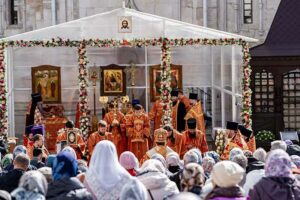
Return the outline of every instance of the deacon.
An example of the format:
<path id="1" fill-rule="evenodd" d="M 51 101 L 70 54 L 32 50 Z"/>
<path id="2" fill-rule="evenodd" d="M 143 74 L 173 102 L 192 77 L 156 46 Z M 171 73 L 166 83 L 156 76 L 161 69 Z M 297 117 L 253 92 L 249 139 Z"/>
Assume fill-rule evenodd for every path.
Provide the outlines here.
<path id="1" fill-rule="evenodd" d="M 167 146 L 169 147 L 179 155 L 180 155 L 182 143 L 182 134 L 180 133 L 176 130 L 170 125 L 165 125 L 163 128 L 168 132 L 167 141 Z"/>
<path id="2" fill-rule="evenodd" d="M 180 102 L 178 99 L 178 92 L 177 90 L 173 90 L 171 91 L 172 109 L 172 125 L 177 131 L 181 132 L 185 130 L 185 120 L 184 118 L 186 114 L 186 109 L 184 103 Z"/>
<path id="3" fill-rule="evenodd" d="M 89 137 L 87 141 L 87 147 L 89 156 L 89 160 L 91 158 L 93 151 L 97 143 L 103 140 L 106 140 L 113 141 L 112 134 L 113 133 L 107 132 L 107 122 L 103 120 L 100 120 L 98 123 L 98 131 L 95 132 L 89 135 Z"/>
<path id="4" fill-rule="evenodd" d="M 122 152 L 126 151 L 127 147 L 126 133 L 124 121 L 124 114 L 119 111 L 116 106 L 117 104 L 118 103 L 114 102 L 110 104 L 109 105 L 109 112 L 105 114 L 104 118 L 104 122 L 105 120 L 107 124 L 107 131 L 111 133 L 112 133 L 112 141 L 115 145 L 117 150 L 118 156 L 119 157 Z"/>
<path id="5" fill-rule="evenodd" d="M 178 90 L 178 99 L 183 103 L 184 103 L 186 109 L 188 112 L 191 108 L 190 101 L 189 100 L 184 94 L 182 90 Z"/>
<path id="6" fill-rule="evenodd" d="M 181 152 L 180 155 L 182 159 L 184 155 L 184 154 L 191 149 L 196 148 L 198 148 L 201 152 L 203 154 L 208 151 L 208 146 L 206 141 L 206 137 L 205 133 L 204 133 L 199 130 L 197 130 L 196 123 L 196 119 L 192 118 L 191 118 L 187 120 L 188 130 L 183 133 L 182 142 Z"/>
<path id="7" fill-rule="evenodd" d="M 205 127 L 204 116 L 202 108 L 201 103 L 202 102 L 198 101 L 198 94 L 194 93 L 190 93 L 189 96 L 191 108 L 187 113 L 185 117 L 185 120 L 187 120 L 191 118 L 195 118 L 197 123 L 197 129 L 204 133 L 205 133 Z M 187 126 L 186 127 L 187 129 Z"/>
<path id="8" fill-rule="evenodd" d="M 221 156 L 221 159 L 224 160 L 228 160 L 229 158 L 229 154 L 232 149 L 236 147 L 241 149 L 243 150 L 247 150 L 248 148 L 247 144 L 238 128 L 238 123 L 234 122 L 227 122 L 226 129 L 226 135 L 225 148 Z"/>
<path id="9" fill-rule="evenodd" d="M 75 128 L 73 121 L 67 121 L 65 127 L 65 129 L 59 134 L 57 138 L 56 143 L 59 143 L 63 141 L 66 141 L 68 146 L 72 147 L 75 151 L 77 156 L 77 159 L 82 159 L 83 157 L 83 152 L 85 148 L 85 144 L 79 129 Z"/>
<path id="10" fill-rule="evenodd" d="M 126 122 L 126 126 L 128 135 L 129 147 L 129 151 L 130 151 L 135 154 L 135 155 L 138 159 L 140 161 L 149 149 L 148 146 L 148 139 L 150 136 L 150 121 L 148 115 L 143 111 L 143 107 L 139 104 L 138 104 L 134 106 L 134 114 L 130 115 Z"/>
<path id="11" fill-rule="evenodd" d="M 155 147 L 154 147 L 145 153 L 143 160 L 140 162 L 142 163 L 147 160 L 151 158 L 154 154 L 159 154 L 166 158 L 167 154 L 174 152 L 171 148 L 167 146 L 167 140 L 168 132 L 164 129 L 163 128 L 159 128 L 154 131 L 154 137 Z"/>

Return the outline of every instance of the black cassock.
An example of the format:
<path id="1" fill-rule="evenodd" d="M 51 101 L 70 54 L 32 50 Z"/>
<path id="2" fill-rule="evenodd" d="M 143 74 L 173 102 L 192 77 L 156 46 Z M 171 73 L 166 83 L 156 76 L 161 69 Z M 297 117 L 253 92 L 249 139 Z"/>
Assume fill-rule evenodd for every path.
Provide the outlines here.
<path id="1" fill-rule="evenodd" d="M 185 103 L 179 102 L 178 106 L 177 115 L 177 127 L 175 127 L 177 131 L 181 132 L 185 131 L 186 120 L 184 120 L 185 117 L 187 112 L 184 104 Z M 173 104 L 174 107 L 176 105 L 177 101 L 174 106 L 174 103 Z"/>

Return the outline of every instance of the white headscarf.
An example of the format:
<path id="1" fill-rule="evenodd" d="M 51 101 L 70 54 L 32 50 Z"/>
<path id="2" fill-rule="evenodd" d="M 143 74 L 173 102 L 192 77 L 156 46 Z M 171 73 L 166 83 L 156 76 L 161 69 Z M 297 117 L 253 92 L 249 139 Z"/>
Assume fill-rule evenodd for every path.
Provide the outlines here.
<path id="1" fill-rule="evenodd" d="M 93 152 L 90 163 L 89 168 L 86 174 L 85 181 L 89 188 L 94 194 L 100 190 L 104 190 L 108 191 L 112 189 L 122 178 L 126 178 L 130 177 L 129 173 L 119 164 L 115 145 L 111 142 L 107 140 L 103 140 L 97 144 Z"/>
<path id="2" fill-rule="evenodd" d="M 123 188 L 120 195 L 120 200 L 147 200 L 147 195 L 148 193 L 146 188 L 145 187 L 138 179 L 134 178 L 126 184 Z"/>

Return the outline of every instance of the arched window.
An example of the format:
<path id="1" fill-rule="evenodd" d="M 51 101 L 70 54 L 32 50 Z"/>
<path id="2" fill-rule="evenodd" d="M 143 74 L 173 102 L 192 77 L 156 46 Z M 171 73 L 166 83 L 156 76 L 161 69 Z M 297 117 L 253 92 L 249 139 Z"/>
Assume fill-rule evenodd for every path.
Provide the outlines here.
<path id="1" fill-rule="evenodd" d="M 260 113 L 265 112 L 274 112 L 274 78 L 272 74 L 264 70 L 263 71 L 255 74 L 254 86 L 254 101 L 255 107 L 254 112 Z"/>

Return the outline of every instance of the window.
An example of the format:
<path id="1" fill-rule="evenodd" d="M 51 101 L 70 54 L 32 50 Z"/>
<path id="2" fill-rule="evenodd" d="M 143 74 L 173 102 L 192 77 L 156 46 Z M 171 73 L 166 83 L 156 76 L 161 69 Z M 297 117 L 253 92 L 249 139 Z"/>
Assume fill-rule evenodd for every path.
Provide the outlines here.
<path id="1" fill-rule="evenodd" d="M 283 106 L 284 124 L 285 130 L 291 131 L 296 130 L 300 130 L 300 72 L 296 70 L 284 74 L 283 79 Z"/>
<path id="2" fill-rule="evenodd" d="M 18 7 L 16 5 L 16 0 L 10 0 L 9 3 L 8 8 L 9 6 L 9 14 L 8 12 L 9 16 L 9 24 L 12 25 L 17 25 L 18 23 Z"/>
<path id="3" fill-rule="evenodd" d="M 252 0 L 244 0 L 243 7 L 244 23 L 245 24 L 252 24 L 253 22 L 253 14 L 252 10 L 253 10 Z"/>
<path id="4" fill-rule="evenodd" d="M 255 107 L 254 112 L 260 113 L 269 112 L 274 112 L 274 107 L 275 109 L 274 102 L 274 78 L 272 74 L 263 70 L 262 72 L 258 73 L 255 74 L 255 79 L 254 86 L 255 84 L 254 91 L 254 101 Z"/>

